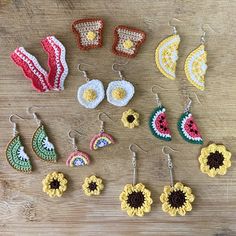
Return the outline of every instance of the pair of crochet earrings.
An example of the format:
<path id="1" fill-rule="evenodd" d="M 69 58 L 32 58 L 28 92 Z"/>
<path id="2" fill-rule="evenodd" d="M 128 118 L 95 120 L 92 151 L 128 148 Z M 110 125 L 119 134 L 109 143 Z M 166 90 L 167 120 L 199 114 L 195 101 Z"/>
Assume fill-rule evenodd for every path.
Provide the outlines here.
<path id="1" fill-rule="evenodd" d="M 150 212 L 153 201 L 151 197 L 151 192 L 141 183 L 137 183 L 137 158 L 136 153 L 133 149 L 133 145 L 139 148 L 146 153 L 142 148 L 135 144 L 132 144 L 128 147 L 132 154 L 133 180 L 132 184 L 126 184 L 119 198 L 121 202 L 121 210 L 126 211 L 129 216 L 138 216 L 142 217 L 145 214 Z M 165 148 L 169 148 L 170 150 L 175 151 L 171 148 L 165 145 L 162 149 L 163 154 L 167 157 L 168 164 L 168 168 L 170 173 L 170 185 L 164 186 L 164 190 L 160 197 L 160 201 L 162 202 L 162 210 L 172 216 L 176 216 L 178 214 L 184 216 L 187 212 L 192 210 L 192 206 L 191 204 L 194 200 L 194 196 L 191 189 L 180 182 L 174 183 L 173 176 L 173 166 L 170 154 L 165 152 Z"/>
<path id="2" fill-rule="evenodd" d="M 12 167 L 17 170 L 23 172 L 29 173 L 32 171 L 32 167 L 30 159 L 24 149 L 24 145 L 22 144 L 19 132 L 18 133 L 16 122 L 12 121 L 14 117 L 24 120 L 26 120 L 20 116 L 16 114 L 12 114 L 9 118 L 9 122 L 13 125 L 13 137 L 7 146 L 6 151 L 6 156 L 7 160 Z M 33 118 L 37 124 L 37 128 L 34 133 L 32 137 L 32 148 L 35 153 L 41 160 L 51 162 L 56 162 L 57 156 L 54 146 L 49 140 L 42 122 L 38 117 L 35 112 L 31 112 L 33 107 L 28 108 L 28 114 L 32 114 Z"/>
<path id="3" fill-rule="evenodd" d="M 111 104 L 115 106 L 121 107 L 127 105 L 134 95 L 135 91 L 133 84 L 128 81 L 125 80 L 125 78 L 120 70 L 115 70 L 115 66 L 121 64 L 117 64 L 115 62 L 112 66 L 112 71 L 117 72 L 119 76 L 119 80 L 117 80 L 110 82 L 107 88 L 106 93 L 107 101 Z M 77 97 L 78 100 L 80 104 L 86 108 L 93 109 L 95 108 L 101 103 L 105 96 L 105 92 L 103 84 L 100 80 L 94 79 L 90 80 L 87 75 L 87 71 L 81 70 L 81 64 L 79 64 L 78 66 L 79 72 L 80 70 L 83 74 L 84 78 L 86 79 L 86 83 L 82 85 L 78 88 Z"/>
<path id="4" fill-rule="evenodd" d="M 173 34 L 160 42 L 156 49 L 155 55 L 155 59 L 157 67 L 162 74 L 166 77 L 172 80 L 176 80 L 175 70 L 176 72 L 176 66 L 178 58 L 178 49 L 180 42 L 180 37 L 177 31 L 175 26 L 171 26 L 169 21 L 169 25 L 173 28 Z M 190 83 L 194 85 L 198 89 L 203 91 L 205 88 L 205 76 L 207 69 L 207 53 L 205 49 L 205 40 L 206 32 L 202 26 L 203 35 L 201 36 L 200 45 L 190 53 L 187 57 L 185 61 L 184 69 L 186 76 Z"/>
<path id="5" fill-rule="evenodd" d="M 166 141 L 171 141 L 172 137 L 171 136 L 171 132 L 168 125 L 166 114 L 166 109 L 162 104 L 158 95 L 153 89 L 160 86 L 154 85 L 151 90 L 153 94 L 155 94 L 157 102 L 157 106 L 153 111 L 149 119 L 149 127 L 153 135 L 157 138 Z M 177 124 L 179 133 L 184 140 L 190 143 L 197 144 L 202 144 L 203 140 L 198 128 L 198 127 L 193 118 L 193 116 L 191 112 L 190 111 L 192 101 L 188 96 L 188 100 L 184 109 L 184 111 L 181 115 L 179 119 Z"/>

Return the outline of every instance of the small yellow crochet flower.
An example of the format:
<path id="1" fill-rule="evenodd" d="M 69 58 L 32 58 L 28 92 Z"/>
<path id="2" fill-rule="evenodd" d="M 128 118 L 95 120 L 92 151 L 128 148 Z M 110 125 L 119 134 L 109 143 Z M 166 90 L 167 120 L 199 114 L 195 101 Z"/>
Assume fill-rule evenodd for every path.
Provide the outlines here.
<path id="1" fill-rule="evenodd" d="M 225 145 L 210 144 L 210 145 L 206 147 L 201 149 L 201 154 L 199 157 L 200 166 L 200 170 L 204 173 L 209 175 L 211 177 L 215 177 L 217 174 L 221 175 L 225 175 L 227 171 L 227 170 L 231 165 L 231 154 L 228 150 L 227 152 Z"/>
<path id="2" fill-rule="evenodd" d="M 122 121 L 124 126 L 129 128 L 133 128 L 137 126 L 139 126 L 139 113 L 138 113 L 131 109 L 130 109 L 127 111 L 123 112 L 123 114 L 121 120 Z"/>
<path id="3" fill-rule="evenodd" d="M 133 47 L 134 45 L 134 43 L 129 39 L 128 39 L 124 41 L 123 44 L 123 45 L 125 49 L 129 49 Z"/>
<path id="4" fill-rule="evenodd" d="M 161 194 L 160 199 L 161 203 L 162 201 L 162 209 L 163 211 L 168 213 L 172 216 L 176 216 L 176 214 L 183 216 L 185 215 L 187 211 L 191 211 L 192 207 L 191 203 L 193 202 L 195 197 L 192 193 L 192 189 L 188 187 L 179 182 L 177 182 L 173 187 L 169 185 L 164 187 L 164 192 Z"/>
<path id="5" fill-rule="evenodd" d="M 42 182 L 43 186 L 43 192 L 47 193 L 50 197 L 61 197 L 64 192 L 66 191 L 67 187 L 67 180 L 64 176 L 63 173 L 53 172 L 51 173 L 50 173 L 44 178 Z"/>
<path id="6" fill-rule="evenodd" d="M 102 182 L 102 179 L 95 176 L 95 175 L 91 175 L 93 176 L 87 177 L 85 178 L 84 183 L 82 186 L 84 192 L 87 196 L 96 195 L 100 195 L 101 192 L 104 188 L 104 186 Z"/>
<path id="7" fill-rule="evenodd" d="M 129 184 L 125 185 L 123 192 L 121 193 L 119 198 L 121 202 L 121 209 L 125 211 L 127 211 L 128 216 L 132 216 L 136 215 L 141 217 L 146 213 L 150 212 L 151 210 L 151 205 L 153 201 L 151 197 L 151 192 L 147 189 L 145 187 L 142 183 L 139 183 L 135 185 Z"/>
<path id="8" fill-rule="evenodd" d="M 96 33 L 92 31 L 89 31 L 86 36 L 87 39 L 91 41 L 93 41 L 96 37 Z"/>

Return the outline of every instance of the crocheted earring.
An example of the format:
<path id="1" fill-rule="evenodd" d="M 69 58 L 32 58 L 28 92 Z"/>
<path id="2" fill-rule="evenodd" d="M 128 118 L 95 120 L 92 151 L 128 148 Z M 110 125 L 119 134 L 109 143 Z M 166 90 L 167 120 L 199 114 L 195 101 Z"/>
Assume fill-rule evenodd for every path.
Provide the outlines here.
<path id="1" fill-rule="evenodd" d="M 68 132 L 68 136 L 71 140 L 73 148 L 73 152 L 69 155 L 67 161 L 66 160 L 66 165 L 70 167 L 77 167 L 82 166 L 89 165 L 90 161 L 90 156 L 86 153 L 82 151 L 79 150 L 78 147 L 75 142 L 75 136 L 72 137 L 71 134 L 73 132 L 79 135 L 81 135 L 82 134 L 75 130 L 71 130 Z"/>
<path id="2" fill-rule="evenodd" d="M 198 89 L 203 91 L 205 88 L 205 76 L 207 69 L 207 53 L 205 49 L 205 41 L 206 31 L 205 31 L 202 26 L 203 33 L 202 37 L 201 35 L 200 45 L 189 54 L 186 59 L 184 68 L 186 76 L 190 83 L 194 85 Z"/>
<path id="3" fill-rule="evenodd" d="M 182 138 L 186 141 L 190 143 L 197 144 L 203 144 L 202 136 L 201 135 L 197 126 L 193 118 L 192 112 L 191 114 L 190 109 L 192 102 L 192 100 L 188 97 L 184 111 L 180 117 L 177 124 L 178 126 L 178 130 Z"/>
<path id="4" fill-rule="evenodd" d="M 41 159 L 45 161 L 52 162 L 56 162 L 57 156 L 56 152 L 55 151 L 54 145 L 50 142 L 45 130 L 44 125 L 43 125 L 41 120 L 40 120 L 35 112 L 32 112 L 32 109 L 35 108 L 40 108 L 36 106 L 32 106 L 27 109 L 27 112 L 33 116 L 33 118 L 37 124 L 39 126 L 38 127 L 35 131 L 32 138 L 32 148 L 36 155 Z"/>
<path id="5" fill-rule="evenodd" d="M 94 79 L 90 80 L 87 75 L 87 72 L 83 70 L 80 69 L 81 64 L 78 65 L 78 70 L 83 73 L 84 78 L 86 79 L 86 83 L 82 85 L 78 88 L 77 94 L 77 98 L 80 104 L 86 108 L 93 109 L 95 108 L 101 103 L 105 96 L 105 93 L 103 84 L 100 80 Z"/>
<path id="6" fill-rule="evenodd" d="M 166 116 L 166 110 L 164 106 L 162 104 L 158 95 L 158 93 L 154 92 L 154 88 L 160 86 L 154 85 L 151 89 L 152 93 L 156 96 L 157 106 L 153 111 L 149 119 L 149 127 L 151 131 L 151 133 L 157 138 L 166 141 L 171 141 L 171 134 L 168 124 Z"/>
<path id="7" fill-rule="evenodd" d="M 190 187 L 185 186 L 183 183 L 179 182 L 174 183 L 173 176 L 173 165 L 172 160 L 170 154 L 165 152 L 165 148 L 168 148 L 173 151 L 176 151 L 174 150 L 168 146 L 164 146 L 162 149 L 163 154 L 167 157 L 168 168 L 170 173 L 170 185 L 168 185 L 164 186 L 164 190 L 160 197 L 160 201 L 162 202 L 162 210 L 172 216 L 176 216 L 178 214 L 182 216 L 184 216 L 188 211 L 189 213 L 192 209 L 192 202 L 193 202 L 195 198 Z"/>
<path id="8" fill-rule="evenodd" d="M 115 67 L 115 65 L 121 65 L 119 64 L 115 63 L 112 65 L 112 69 L 113 71 L 118 73 L 120 78 L 120 80 L 118 80 L 110 82 L 106 91 L 106 94 L 108 102 L 114 105 L 119 107 L 126 106 L 132 98 L 134 96 L 135 90 L 133 84 L 125 80 L 125 78 L 120 70 L 116 70 Z"/>
<path id="9" fill-rule="evenodd" d="M 23 118 L 16 114 L 12 114 L 9 118 L 9 122 L 13 125 L 13 137 L 7 146 L 6 149 L 5 154 L 6 152 L 6 158 L 9 164 L 15 169 L 22 172 L 29 173 L 32 171 L 32 167 L 31 162 L 27 154 L 25 153 L 23 144 L 22 144 L 20 136 L 18 130 L 17 132 L 17 127 L 16 123 L 12 121 L 12 118 L 15 117 L 20 118 L 18 119 L 24 120 Z"/>
<path id="10" fill-rule="evenodd" d="M 115 142 L 112 136 L 104 131 L 104 122 L 101 118 L 102 113 L 103 114 L 106 115 L 110 120 L 111 118 L 105 113 L 102 112 L 98 114 L 98 119 L 100 120 L 101 124 L 100 132 L 98 134 L 94 135 L 90 142 L 90 149 L 93 150 L 97 150 L 98 148 L 102 148 L 108 146 L 106 145 L 114 144 Z"/>
<path id="11" fill-rule="evenodd" d="M 176 65 L 178 58 L 178 49 L 180 41 L 180 36 L 178 35 L 176 27 L 171 25 L 169 21 L 167 24 L 173 28 L 173 35 L 169 36 L 160 42 L 156 49 L 155 56 L 155 60 L 157 67 L 162 74 L 166 77 L 174 81 L 176 77 L 175 73 L 176 69 Z M 180 21 L 178 19 L 174 18 L 173 19 Z"/>
<path id="12" fill-rule="evenodd" d="M 125 210 L 129 216 L 135 216 L 135 215 L 140 217 L 144 216 L 145 213 L 149 213 L 151 210 L 151 205 L 153 201 L 151 197 L 151 192 L 146 188 L 144 184 L 140 183 L 136 183 L 137 172 L 136 157 L 136 152 L 132 150 L 133 145 L 134 145 L 139 148 L 144 152 L 146 153 L 146 151 L 141 148 L 137 145 L 132 143 L 129 147 L 130 152 L 131 150 L 132 156 L 133 176 L 133 183 L 131 184 L 126 184 L 123 191 L 122 192 L 119 197 L 119 198 L 121 202 L 121 208 L 124 212 Z"/>

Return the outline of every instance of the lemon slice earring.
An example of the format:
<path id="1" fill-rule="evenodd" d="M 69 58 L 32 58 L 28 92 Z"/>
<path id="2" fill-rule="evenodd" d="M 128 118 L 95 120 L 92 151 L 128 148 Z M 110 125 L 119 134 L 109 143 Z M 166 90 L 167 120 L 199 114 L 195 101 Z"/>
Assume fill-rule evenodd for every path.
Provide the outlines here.
<path id="1" fill-rule="evenodd" d="M 134 95 L 135 91 L 133 84 L 125 80 L 125 78 L 120 70 L 116 70 L 115 67 L 115 65 L 121 65 L 116 63 L 115 63 L 112 65 L 112 69 L 113 71 L 118 73 L 120 78 L 120 80 L 118 80 L 110 82 L 106 91 L 106 94 L 108 102 L 115 106 L 122 107 L 127 105 Z"/>
<path id="2" fill-rule="evenodd" d="M 207 69 L 207 53 L 205 49 L 205 40 L 206 32 L 202 26 L 203 33 L 202 37 L 201 35 L 200 45 L 189 54 L 186 59 L 184 68 L 186 76 L 189 82 L 197 88 L 203 91 L 205 88 L 205 76 Z"/>
<path id="3" fill-rule="evenodd" d="M 170 174 L 170 185 L 168 185 L 164 186 L 164 190 L 160 197 L 160 201 L 162 202 L 162 210 L 167 213 L 171 216 L 175 216 L 178 214 L 182 216 L 184 216 L 188 211 L 189 213 L 192 209 L 192 202 L 193 202 L 195 198 L 190 187 L 185 186 L 183 183 L 179 182 L 174 183 L 173 176 L 173 165 L 172 160 L 170 154 L 165 152 L 165 149 L 168 148 L 172 151 L 176 151 L 174 150 L 168 146 L 164 146 L 162 149 L 163 154 L 167 157 L 167 161 L 168 167 Z"/>
<path id="4" fill-rule="evenodd" d="M 77 94 L 77 98 L 80 104 L 84 107 L 89 109 L 93 109 L 95 108 L 101 103 L 105 96 L 105 93 L 103 84 L 100 80 L 94 79 L 90 80 L 87 75 L 87 73 L 85 70 L 81 70 L 81 64 L 78 65 L 78 70 L 83 73 L 84 78 L 86 79 L 86 83 L 82 85 L 78 88 Z"/>
<path id="5" fill-rule="evenodd" d="M 180 41 L 180 36 L 178 35 L 176 27 L 171 25 L 170 22 L 168 23 L 173 29 L 173 35 L 169 36 L 160 42 L 156 49 L 155 54 L 155 59 L 156 65 L 160 72 L 167 78 L 172 79 L 170 80 L 175 80 L 176 76 L 175 74 L 177 61 L 178 59 L 178 49 Z M 175 18 L 172 19 L 175 19 L 179 21 L 179 20 Z"/>
<path id="6" fill-rule="evenodd" d="M 145 214 L 150 212 L 153 201 L 151 197 L 151 192 L 146 188 L 144 184 L 140 183 L 137 183 L 137 167 L 136 160 L 137 162 L 136 152 L 132 150 L 134 145 L 139 148 L 144 152 L 146 153 L 146 151 L 141 148 L 137 145 L 132 143 L 129 147 L 130 152 L 131 150 L 132 156 L 133 178 L 133 183 L 131 184 L 127 184 L 125 185 L 123 190 L 119 197 L 119 198 L 121 202 L 121 208 L 122 210 L 127 212 L 128 216 L 132 217 L 133 216 L 137 216 L 141 217 Z"/>

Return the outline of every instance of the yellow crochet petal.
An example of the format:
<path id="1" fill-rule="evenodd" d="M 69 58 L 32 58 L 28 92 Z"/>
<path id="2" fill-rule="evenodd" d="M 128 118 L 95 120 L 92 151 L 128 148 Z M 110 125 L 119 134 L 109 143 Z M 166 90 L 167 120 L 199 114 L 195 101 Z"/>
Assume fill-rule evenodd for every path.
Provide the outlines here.
<path id="1" fill-rule="evenodd" d="M 186 212 L 184 208 L 182 208 L 184 207 L 180 208 L 177 210 L 180 215 L 183 216 L 187 213 Z"/>
<path id="2" fill-rule="evenodd" d="M 170 204 L 169 206 L 168 202 L 164 202 L 162 205 L 162 210 L 165 212 L 169 212 L 170 210 Z"/>
<path id="3" fill-rule="evenodd" d="M 139 208 L 140 209 L 137 209 L 136 215 L 141 217 L 144 216 L 144 211 L 143 210 Z"/>
<path id="4" fill-rule="evenodd" d="M 176 189 L 183 190 L 183 186 L 184 187 L 182 183 L 181 182 L 177 182 L 174 186 Z"/>
<path id="5" fill-rule="evenodd" d="M 225 175 L 227 171 L 227 167 L 223 165 L 224 166 L 220 166 L 220 168 L 218 170 L 218 174 L 221 175 Z"/>
<path id="6" fill-rule="evenodd" d="M 187 211 L 191 211 L 192 210 L 192 206 L 190 202 L 186 202 L 185 205 L 185 210 Z"/>
<path id="7" fill-rule="evenodd" d="M 160 201 L 163 203 L 167 201 L 168 201 L 168 195 L 166 193 L 162 193 L 160 197 Z"/>
<path id="8" fill-rule="evenodd" d="M 130 208 L 128 209 L 127 210 L 127 214 L 132 217 L 132 215 L 133 217 L 135 213 L 135 209 L 134 208 Z"/>
<path id="9" fill-rule="evenodd" d="M 146 188 L 145 187 L 142 183 L 139 183 L 135 185 L 135 189 L 138 191 L 142 191 Z"/>
<path id="10" fill-rule="evenodd" d="M 185 197 L 187 198 L 189 202 L 193 202 L 195 198 L 196 197 L 192 194 L 190 194 Z"/>
<path id="11" fill-rule="evenodd" d="M 183 191 L 187 194 L 191 194 L 192 192 L 191 188 L 186 186 L 184 186 Z"/>
<path id="12" fill-rule="evenodd" d="M 176 208 L 170 208 L 168 212 L 171 216 L 176 216 L 177 210 Z"/>
<path id="13" fill-rule="evenodd" d="M 210 169 L 208 172 L 207 172 L 210 177 L 215 177 L 218 172 L 215 168 Z"/>
<path id="14" fill-rule="evenodd" d="M 171 186 L 167 185 L 169 186 L 164 186 L 164 193 L 166 193 L 168 195 L 171 191 Z"/>

